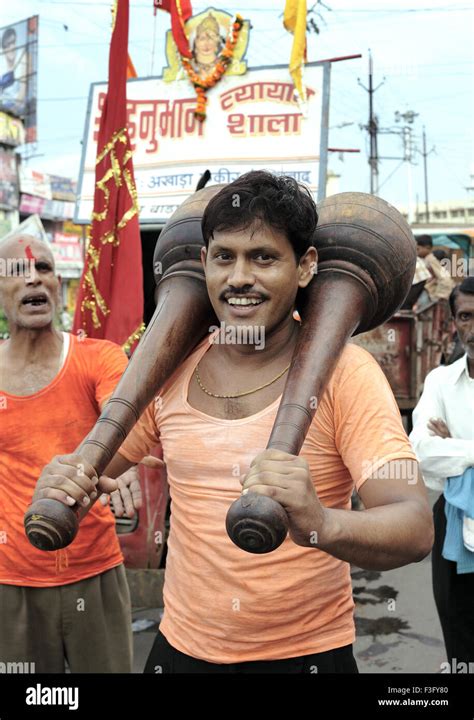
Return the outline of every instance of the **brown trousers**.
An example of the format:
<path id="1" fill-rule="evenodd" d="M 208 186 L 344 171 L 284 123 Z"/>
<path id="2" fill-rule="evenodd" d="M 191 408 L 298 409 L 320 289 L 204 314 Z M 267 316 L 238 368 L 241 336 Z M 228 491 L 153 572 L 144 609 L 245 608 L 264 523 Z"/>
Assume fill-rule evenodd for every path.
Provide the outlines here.
<path id="1" fill-rule="evenodd" d="M 124 566 L 120 565 L 105 572 L 78 582 L 54 587 L 40 588 L 0 584 L 0 672 L 64 673 L 66 663 L 72 673 L 127 673 L 132 671 L 132 641 L 130 596 Z"/>

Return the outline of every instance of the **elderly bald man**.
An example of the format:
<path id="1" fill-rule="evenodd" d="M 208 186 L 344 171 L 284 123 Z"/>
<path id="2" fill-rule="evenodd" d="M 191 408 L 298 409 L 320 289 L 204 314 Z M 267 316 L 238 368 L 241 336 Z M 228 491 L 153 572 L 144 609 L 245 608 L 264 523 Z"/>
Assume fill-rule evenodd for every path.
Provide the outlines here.
<path id="1" fill-rule="evenodd" d="M 0 664 L 16 663 L 15 667 L 37 672 L 63 673 L 67 664 L 72 672 L 131 672 L 132 661 L 131 608 L 122 555 L 116 534 L 114 518 L 108 506 L 96 503 L 81 526 L 81 532 L 67 550 L 50 553 L 39 551 L 29 544 L 23 529 L 23 515 L 29 505 L 41 470 L 51 457 L 73 452 L 94 424 L 127 365 L 127 357 L 120 347 L 108 341 L 84 338 L 60 331 L 53 325 L 60 301 L 60 278 L 55 272 L 54 259 L 48 244 L 28 235 L 17 235 L 0 243 L 0 303 L 8 322 L 10 337 L 0 346 Z M 139 484 L 134 470 L 118 481 L 102 480 L 97 492 L 123 488 L 119 504 L 124 503 L 128 514 L 140 505 Z"/>

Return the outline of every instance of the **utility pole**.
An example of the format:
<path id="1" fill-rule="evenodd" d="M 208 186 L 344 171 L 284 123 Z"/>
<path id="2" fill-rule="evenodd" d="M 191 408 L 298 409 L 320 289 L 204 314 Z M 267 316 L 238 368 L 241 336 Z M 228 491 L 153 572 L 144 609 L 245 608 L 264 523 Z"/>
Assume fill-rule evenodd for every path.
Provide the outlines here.
<path id="1" fill-rule="evenodd" d="M 429 223 L 429 211 L 428 188 L 427 161 L 426 140 L 426 136 L 425 127 L 423 127 L 423 149 L 422 156 L 423 154 L 424 172 L 425 199 L 426 222 Z"/>
<path id="2" fill-rule="evenodd" d="M 363 127 L 368 131 L 370 140 L 370 154 L 369 158 L 370 174 L 370 193 L 373 195 L 378 193 L 379 182 L 378 181 L 378 161 L 379 161 L 377 144 L 378 120 L 374 113 L 373 100 L 373 96 L 376 91 L 383 83 L 385 79 L 375 88 L 373 86 L 373 62 L 371 53 L 369 49 L 369 64 L 368 87 L 367 89 L 358 78 L 359 85 L 364 88 L 369 95 L 369 116 L 368 125 Z"/>
<path id="3" fill-rule="evenodd" d="M 402 129 L 402 136 L 404 151 L 404 155 L 403 160 L 405 161 L 407 169 L 408 208 L 408 223 L 414 223 L 413 200 L 413 191 L 412 166 L 414 163 L 414 146 L 412 132 L 412 127 L 415 118 L 419 114 L 412 111 L 406 111 L 405 113 L 395 112 L 395 122 L 400 122 L 402 119 L 405 123 Z"/>
<path id="4" fill-rule="evenodd" d="M 427 158 L 429 154 L 435 150 L 432 147 L 429 152 L 427 152 L 426 145 L 426 135 L 425 128 L 423 125 L 423 150 L 422 152 L 424 168 L 424 178 L 425 200 L 425 210 L 426 222 L 429 223 L 430 219 L 430 215 L 428 193 L 428 177 Z"/>
<path id="5" fill-rule="evenodd" d="M 369 163 L 371 170 L 370 194 L 378 193 L 378 163 L 377 140 L 377 120 L 374 116 L 373 111 L 373 96 L 374 92 L 373 87 L 373 63 L 371 53 L 369 56 L 369 122 L 370 152 Z"/>
<path id="6" fill-rule="evenodd" d="M 406 162 L 407 174 L 408 204 L 408 222 L 410 223 L 414 222 L 413 201 L 413 188 L 412 165 L 412 128 L 406 125 L 403 129 L 404 157 Z"/>

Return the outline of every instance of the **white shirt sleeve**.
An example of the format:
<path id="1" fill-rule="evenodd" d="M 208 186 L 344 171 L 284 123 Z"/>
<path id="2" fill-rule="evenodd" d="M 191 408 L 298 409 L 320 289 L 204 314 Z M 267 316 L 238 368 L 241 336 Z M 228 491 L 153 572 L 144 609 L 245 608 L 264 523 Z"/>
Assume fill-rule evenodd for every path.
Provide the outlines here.
<path id="1" fill-rule="evenodd" d="M 444 403 L 440 393 L 440 387 L 443 379 L 437 371 L 433 371 L 426 376 L 423 394 L 413 412 L 413 429 L 409 437 L 415 452 L 419 460 L 422 473 L 427 484 L 438 489 L 442 488 L 447 477 L 461 475 L 466 469 L 474 464 L 474 445 L 472 440 L 453 438 L 443 438 L 430 434 L 427 425 L 430 418 L 438 418 L 444 420 L 448 426 Z"/>

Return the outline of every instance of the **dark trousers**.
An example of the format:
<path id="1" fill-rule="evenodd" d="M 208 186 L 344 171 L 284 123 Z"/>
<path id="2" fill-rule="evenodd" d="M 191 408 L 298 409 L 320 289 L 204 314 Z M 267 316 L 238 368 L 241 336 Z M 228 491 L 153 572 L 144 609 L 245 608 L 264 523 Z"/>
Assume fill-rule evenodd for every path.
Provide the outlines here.
<path id="1" fill-rule="evenodd" d="M 11 663 L 29 673 L 65 673 L 67 663 L 71 673 L 130 673 L 132 668 L 133 639 L 132 635 L 130 595 L 124 566 L 121 565 L 94 576 L 73 583 L 51 587 L 32 587 L 0 584 L 0 664 Z M 19 669 L 11 672 L 23 672 Z"/>
<path id="2" fill-rule="evenodd" d="M 158 632 L 144 670 L 145 673 L 193 673 L 246 674 L 273 673 L 287 674 L 310 673 L 358 673 L 357 665 L 353 656 L 351 645 L 320 653 L 280 660 L 243 662 L 231 664 L 217 664 L 194 658 L 179 651 L 170 645 L 162 633 Z"/>
<path id="3" fill-rule="evenodd" d="M 442 557 L 442 552 L 446 531 L 445 498 L 442 494 L 433 507 L 435 538 L 432 554 L 432 568 L 433 590 L 444 638 L 448 659 L 451 663 L 454 657 L 457 662 L 474 662 L 474 573 L 462 574 L 457 574 L 455 562 L 449 561 Z"/>

